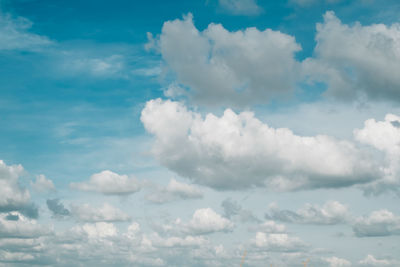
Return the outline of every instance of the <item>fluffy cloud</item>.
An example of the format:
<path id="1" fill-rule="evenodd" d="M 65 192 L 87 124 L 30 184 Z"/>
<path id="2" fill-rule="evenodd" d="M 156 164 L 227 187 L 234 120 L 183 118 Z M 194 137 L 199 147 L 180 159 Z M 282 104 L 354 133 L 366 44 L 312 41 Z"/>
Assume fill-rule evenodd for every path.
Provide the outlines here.
<path id="1" fill-rule="evenodd" d="M 280 32 L 268 29 L 261 31 L 255 28 L 248 28 L 242 31 L 230 32 L 219 24 L 210 24 L 206 30 L 199 32 L 193 24 L 192 16 L 190 14 L 182 20 L 168 21 L 164 23 L 159 41 L 154 43 L 158 43 L 163 59 L 175 74 L 179 83 L 190 88 L 191 95 L 196 101 L 210 105 L 221 103 L 239 105 L 247 105 L 248 103 L 267 102 L 272 98 L 292 91 L 300 65 L 294 58 L 294 54 L 301 49 L 293 37 Z M 224 2 L 237 2 L 229 0 Z"/>
<path id="2" fill-rule="evenodd" d="M 30 194 L 28 190 L 20 186 L 19 181 L 20 176 L 22 175 L 24 171 L 22 165 L 15 165 L 7 166 L 4 161 L 0 160 L 0 212 L 19 211 L 25 215 L 34 218 L 38 217 L 38 211 L 35 205 L 30 202 Z"/>
<path id="3" fill-rule="evenodd" d="M 310 76 L 310 79 L 328 83 L 329 87 L 326 94 L 342 99 L 352 99 L 361 97 L 375 99 L 400 100 L 400 77 L 397 70 L 400 69 L 400 51 L 398 48 L 400 44 L 400 24 L 395 24 L 388 26 L 381 24 L 375 24 L 368 26 L 362 26 L 359 22 L 351 26 L 343 24 L 331 11 L 324 14 L 324 22 L 317 25 L 316 45 L 315 50 L 316 57 L 305 60 L 303 64 L 305 74 Z"/>
<path id="4" fill-rule="evenodd" d="M 391 262 L 389 260 L 381 259 L 377 259 L 372 255 L 368 254 L 365 259 L 362 260 L 358 263 L 362 266 L 370 267 L 381 266 L 393 266 Z"/>
<path id="5" fill-rule="evenodd" d="M 354 135 L 357 140 L 362 143 L 367 144 L 381 151 L 385 154 L 386 162 L 386 166 L 384 166 L 384 178 L 377 181 L 371 184 L 366 187 L 366 192 L 377 194 L 389 189 L 397 191 L 400 194 L 398 190 L 400 183 L 400 164 L 398 160 L 400 155 L 400 117 L 393 114 L 387 114 L 383 121 L 377 121 L 373 119 L 366 120 L 364 124 L 364 128 L 355 130 Z"/>
<path id="6" fill-rule="evenodd" d="M 329 225 L 341 223 L 344 223 L 350 219 L 350 215 L 346 206 L 337 201 L 328 201 L 321 207 L 318 205 L 306 204 L 305 207 L 301 208 L 295 212 L 288 210 L 280 210 L 274 205 L 271 206 L 269 214 L 266 214 L 266 218 L 286 222 L 292 223 L 309 224 L 318 224 Z"/>
<path id="7" fill-rule="evenodd" d="M 131 219 L 129 215 L 114 207 L 107 203 L 105 203 L 102 207 L 98 208 L 93 207 L 88 204 L 72 205 L 71 210 L 71 214 L 78 220 L 88 222 L 109 222 L 128 221 Z"/>
<path id="8" fill-rule="evenodd" d="M 46 178 L 44 174 L 43 176 L 42 174 L 37 176 L 35 182 L 32 182 L 31 180 L 31 185 L 32 187 L 35 191 L 43 193 L 55 191 L 56 190 L 54 185 L 52 181 L 51 180 Z"/>
<path id="9" fill-rule="evenodd" d="M 16 49 L 21 50 L 34 50 L 42 46 L 46 46 L 52 43 L 47 37 L 34 34 L 28 31 L 32 26 L 32 22 L 25 18 L 21 17 L 13 18 L 10 14 L 5 14 L 0 11 L 0 50 L 12 50 Z"/>
<path id="10" fill-rule="evenodd" d="M 353 265 L 351 263 L 351 262 L 345 259 L 340 258 L 333 256 L 334 257 L 329 257 L 324 259 L 330 266 L 331 267 L 345 267 Z"/>
<path id="11" fill-rule="evenodd" d="M 14 212 L 13 215 L 17 216 L 17 220 L 9 220 L 6 214 L 0 214 L 0 239 L 3 238 L 36 238 L 41 236 L 50 234 L 51 232 L 48 227 L 43 226 L 39 224 L 34 220 L 30 219 L 26 217 L 20 213 Z"/>
<path id="12" fill-rule="evenodd" d="M 164 188 L 157 188 L 151 193 L 146 196 L 147 200 L 154 203 L 163 203 L 179 199 L 195 199 L 202 198 L 203 194 L 201 190 L 195 186 L 179 182 L 174 179 L 171 179 L 168 185 Z"/>
<path id="13" fill-rule="evenodd" d="M 353 230 L 356 236 L 360 237 L 377 236 L 400 235 L 400 216 L 396 216 L 391 212 L 387 210 L 379 210 L 371 213 L 369 216 L 356 219 L 355 223 L 353 226 Z"/>
<path id="14" fill-rule="evenodd" d="M 102 193 L 106 195 L 126 195 L 134 193 L 140 190 L 141 186 L 139 182 L 134 178 L 130 178 L 126 175 L 120 175 L 108 170 L 106 170 L 99 173 L 94 174 L 91 176 L 89 181 L 80 183 L 71 183 L 72 188 L 84 191 L 89 191 Z"/>
<path id="15" fill-rule="evenodd" d="M 225 232 L 232 231 L 234 226 L 231 221 L 223 217 L 210 208 L 205 208 L 203 209 L 199 209 L 195 211 L 191 220 L 186 226 L 189 231 L 198 234 L 205 234 L 222 231 Z"/>
<path id="16" fill-rule="evenodd" d="M 237 114 L 228 108 L 220 118 L 210 113 L 203 119 L 200 114 L 188 111 L 183 104 L 167 100 L 156 99 L 148 102 L 142 112 L 141 119 L 147 131 L 155 136 L 156 140 L 152 151 L 156 158 L 165 166 L 182 176 L 191 178 L 194 182 L 218 189 L 242 189 L 254 186 L 265 186 L 277 190 L 295 190 L 307 188 L 325 188 L 350 186 L 354 184 L 365 183 L 380 176 L 379 172 L 374 163 L 362 153 L 350 142 L 338 140 L 328 136 L 322 135 L 307 137 L 295 135 L 291 130 L 284 128 L 274 129 L 258 120 L 252 112 L 244 112 Z"/>
<path id="17" fill-rule="evenodd" d="M 261 232 L 257 232 L 255 237 L 252 241 L 253 245 L 257 248 L 263 250 L 271 251 L 288 252 L 302 251 L 308 246 L 297 237 L 292 237 L 287 234 L 283 233 L 273 233 L 269 234 Z"/>
<path id="18" fill-rule="evenodd" d="M 257 3 L 256 0 L 218 0 L 219 6 L 231 13 L 235 15 L 256 15 L 260 14 L 263 10 Z"/>

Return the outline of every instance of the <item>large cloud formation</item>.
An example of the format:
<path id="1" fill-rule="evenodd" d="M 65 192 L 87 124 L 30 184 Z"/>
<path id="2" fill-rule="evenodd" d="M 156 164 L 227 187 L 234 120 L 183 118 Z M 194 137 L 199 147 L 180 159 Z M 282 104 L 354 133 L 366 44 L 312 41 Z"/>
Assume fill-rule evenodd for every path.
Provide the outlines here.
<path id="1" fill-rule="evenodd" d="M 303 66 L 305 73 L 315 80 L 327 83 L 328 87 L 327 94 L 342 99 L 352 99 L 362 97 L 369 97 L 373 99 L 400 100 L 400 77 L 397 72 L 400 68 L 400 24 L 395 24 L 388 26 L 381 24 L 373 24 L 365 27 L 358 22 L 351 26 L 344 24 L 335 16 L 334 12 L 330 11 L 324 15 L 324 22 L 317 24 L 317 31 L 316 38 L 317 44 L 315 48 L 315 58 L 308 59 L 303 62 Z"/>
<path id="2" fill-rule="evenodd" d="M 194 182 L 218 189 L 242 189 L 254 186 L 266 186 L 272 189 L 281 190 L 295 190 L 307 188 L 326 188 L 350 186 L 354 184 L 365 183 L 381 176 L 375 164 L 370 160 L 350 142 L 335 139 L 329 136 L 321 135 L 306 137 L 295 135 L 291 130 L 284 128 L 276 129 L 272 128 L 258 120 L 252 112 L 244 112 L 237 114 L 228 108 L 220 118 L 208 113 L 203 119 L 200 114 L 190 111 L 181 103 L 168 100 L 155 99 L 148 102 L 142 112 L 141 119 L 147 131 L 155 136 L 155 144 L 152 151 L 156 158 L 165 166 L 182 176 L 191 178 Z"/>
<path id="3" fill-rule="evenodd" d="M 163 58 L 176 75 L 179 83 L 189 87 L 195 99 L 206 104 L 217 104 L 221 102 L 237 105 L 246 105 L 250 102 L 268 102 L 271 97 L 278 96 L 292 91 L 295 78 L 299 65 L 294 58 L 294 54 L 301 49 L 293 37 L 286 34 L 268 29 L 261 31 L 255 28 L 248 28 L 242 31 L 230 32 L 219 24 L 210 24 L 207 29 L 201 32 L 194 26 L 192 15 L 190 14 L 181 20 L 168 21 L 164 23 L 159 42 L 159 48 Z"/>
<path id="4" fill-rule="evenodd" d="M 19 183 L 19 177 L 23 174 L 24 170 L 22 165 L 13 165 L 9 166 L 4 163 L 4 161 L 0 160 L 0 212 L 18 211 L 29 217 L 35 218 L 38 217 L 38 210 L 34 204 L 30 200 L 30 194 L 28 190 L 22 187 Z"/>
<path id="5" fill-rule="evenodd" d="M 316 25 L 316 44 L 313 56 L 301 61 L 296 60 L 295 55 L 302 49 L 293 36 L 269 29 L 261 31 L 253 28 L 230 32 L 220 24 L 211 24 L 203 31 L 196 29 L 191 13 L 182 20 L 165 21 L 159 40 L 149 40 L 156 45 L 166 64 L 176 77 L 176 83 L 189 90 L 185 92 L 179 85 L 177 90 L 168 90 L 168 96 L 186 94 L 199 103 L 209 105 L 223 104 L 227 105 L 246 106 L 259 103 L 267 103 L 274 98 L 292 94 L 296 87 L 307 92 L 309 84 L 322 83 L 327 85 L 325 96 L 347 101 L 357 99 L 371 99 L 400 100 L 400 79 L 398 73 L 400 66 L 400 24 L 386 25 L 382 24 L 362 25 L 358 22 L 353 25 L 343 24 L 333 11 L 329 11 L 324 14 L 322 23 Z M 296 1 L 307 3 L 313 1 Z M 225 1 L 231 3 L 236 1 Z"/>

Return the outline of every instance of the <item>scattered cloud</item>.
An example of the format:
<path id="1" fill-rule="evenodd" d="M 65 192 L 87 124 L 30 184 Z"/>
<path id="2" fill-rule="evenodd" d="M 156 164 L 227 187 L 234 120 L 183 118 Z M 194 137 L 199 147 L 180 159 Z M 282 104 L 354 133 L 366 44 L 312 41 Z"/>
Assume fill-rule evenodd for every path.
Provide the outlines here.
<path id="1" fill-rule="evenodd" d="M 252 240 L 252 244 L 257 248 L 263 250 L 269 251 L 286 252 L 290 252 L 303 251 L 308 247 L 300 238 L 296 237 L 292 237 L 287 234 L 283 233 L 273 233 L 269 234 L 261 232 L 257 232 L 256 237 Z"/>
<path id="2" fill-rule="evenodd" d="M 257 0 L 218 0 L 219 6 L 228 12 L 234 15 L 242 15 L 253 16 L 258 15 L 263 12 L 263 9 L 257 4 Z"/>
<path id="3" fill-rule="evenodd" d="M 33 33 L 30 33 L 29 30 L 32 26 L 32 22 L 26 18 L 20 17 L 15 18 L 8 14 L 0 12 L 0 50 L 24 50 L 33 51 L 45 46 L 52 44 L 52 42 L 45 36 L 38 35 Z"/>
<path id="4" fill-rule="evenodd" d="M 223 217 L 210 208 L 202 208 L 204 209 L 199 209 L 195 211 L 191 220 L 186 226 L 189 231 L 198 234 L 206 234 L 216 232 L 229 232 L 233 230 L 234 224 L 229 220 Z"/>
<path id="5" fill-rule="evenodd" d="M 42 236 L 51 234 L 52 231 L 47 227 L 44 226 L 37 223 L 36 220 L 30 219 L 26 217 L 22 214 L 14 211 L 11 215 L 18 216 L 18 220 L 11 220 L 7 219 L 7 215 L 3 213 L 0 213 L 0 234 L 1 238 L 0 239 L 5 238 L 36 238 Z"/>
<path id="6" fill-rule="evenodd" d="M 292 223 L 305 224 L 313 224 L 330 225 L 349 222 L 350 216 L 347 206 L 344 205 L 337 201 L 328 201 L 321 207 L 318 205 L 307 204 L 295 212 L 288 210 L 281 210 L 275 205 L 271 205 L 269 214 L 266 214 L 266 218 L 269 219 Z"/>
<path id="7" fill-rule="evenodd" d="M 146 200 L 155 203 L 159 203 L 159 204 L 168 202 L 173 201 L 179 199 L 198 199 L 203 197 L 202 191 L 197 187 L 193 185 L 183 183 L 178 181 L 172 178 L 169 183 L 166 187 L 160 188 L 157 187 L 154 191 L 147 195 L 146 196 Z"/>
<path id="8" fill-rule="evenodd" d="M 275 129 L 255 118 L 253 113 L 249 112 L 236 113 L 228 108 L 220 118 L 212 114 L 207 114 L 203 120 L 201 114 L 190 111 L 181 103 L 168 100 L 155 99 L 148 102 L 142 112 L 141 119 L 147 131 L 155 136 L 155 143 L 152 151 L 154 155 L 162 164 L 183 177 L 188 177 L 196 183 L 209 186 L 218 189 L 244 189 L 254 186 L 264 186 L 274 190 L 286 191 L 303 189 L 344 187 L 368 182 L 381 176 L 380 171 L 372 160 L 348 141 L 338 140 L 328 136 L 320 135 L 310 137 L 295 135 L 290 129 L 284 128 Z M 184 145 L 184 150 L 180 149 Z"/>
<path id="9" fill-rule="evenodd" d="M 127 195 L 132 194 L 138 192 L 141 188 L 141 184 L 134 177 L 130 178 L 126 175 L 120 175 L 108 170 L 106 170 L 99 173 L 93 174 L 88 182 L 74 183 L 70 184 L 71 188 L 80 190 L 85 191 L 90 191 L 95 192 L 102 193 L 106 195 Z"/>
<path id="10" fill-rule="evenodd" d="M 353 230 L 356 236 L 360 237 L 383 236 L 396 235 L 400 235 L 400 216 L 396 216 L 391 212 L 387 210 L 383 209 L 384 210 L 373 211 L 369 216 L 357 218 L 353 226 Z"/>
<path id="11" fill-rule="evenodd" d="M 325 262 L 327 262 L 328 263 L 330 267 L 344 267 L 353 265 L 351 263 L 351 262 L 345 259 L 333 256 L 331 257 L 324 258 Z"/>
<path id="12" fill-rule="evenodd" d="M 393 266 L 391 261 L 383 259 L 377 259 L 372 255 L 368 254 L 365 259 L 364 259 L 358 262 L 362 266 L 370 267 L 381 266 Z"/>
<path id="13" fill-rule="evenodd" d="M 130 221 L 131 217 L 125 213 L 105 202 L 102 207 L 97 208 L 93 207 L 88 204 L 84 204 L 74 205 L 71 206 L 71 215 L 76 219 L 80 221 L 89 222 L 117 222 Z"/>
<path id="14" fill-rule="evenodd" d="M 36 177 L 35 183 L 31 181 L 31 186 L 36 192 L 43 193 L 52 192 L 56 191 L 56 189 L 52 181 L 52 180 L 46 178 L 45 175 L 41 174 L 37 176 Z"/>

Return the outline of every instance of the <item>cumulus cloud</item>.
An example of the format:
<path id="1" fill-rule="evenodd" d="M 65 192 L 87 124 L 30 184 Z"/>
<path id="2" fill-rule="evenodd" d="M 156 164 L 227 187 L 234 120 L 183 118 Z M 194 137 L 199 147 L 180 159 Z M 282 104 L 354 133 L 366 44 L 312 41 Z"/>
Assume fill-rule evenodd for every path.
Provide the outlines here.
<path id="1" fill-rule="evenodd" d="M 379 236 L 400 235 L 400 216 L 396 216 L 391 212 L 387 210 L 383 209 L 383 210 L 374 211 L 368 216 L 357 218 L 353 226 L 353 230 L 356 236 L 361 237 Z"/>
<path id="2" fill-rule="evenodd" d="M 48 208 L 52 213 L 54 217 L 59 218 L 70 215 L 70 211 L 64 207 L 64 206 L 60 201 L 59 199 L 48 199 L 46 202 Z"/>
<path id="3" fill-rule="evenodd" d="M 326 94 L 336 98 L 345 100 L 361 98 L 396 100 L 400 100 L 400 77 L 397 71 L 400 67 L 400 51 L 398 48 L 400 44 L 400 24 L 395 24 L 388 26 L 381 24 L 373 24 L 368 26 L 364 26 L 359 23 L 350 26 L 342 23 L 331 10 L 324 15 L 324 22 L 317 24 L 317 31 L 316 38 L 317 44 L 315 48 L 315 58 L 309 58 L 303 62 L 303 71 L 312 80 L 328 83 L 328 89 Z"/>
<path id="4" fill-rule="evenodd" d="M 146 196 L 147 200 L 154 203 L 159 203 L 159 204 L 172 201 L 179 199 L 195 199 L 202 198 L 203 194 L 201 190 L 197 187 L 193 185 L 183 183 L 178 181 L 172 178 L 169 183 L 166 187 L 162 188 L 157 188 L 152 192 Z"/>
<path id="5" fill-rule="evenodd" d="M 283 33 L 269 29 L 263 31 L 253 28 L 231 32 L 227 30 L 220 24 L 210 24 L 207 29 L 201 32 L 194 26 L 192 15 L 190 14 L 181 20 L 166 21 L 163 26 L 159 41 L 152 41 L 153 44 L 158 44 L 162 57 L 175 75 L 179 84 L 189 88 L 190 95 L 195 100 L 203 104 L 212 105 L 221 103 L 241 106 L 245 106 L 251 103 L 265 103 L 273 98 L 292 91 L 300 65 L 294 58 L 294 54 L 302 49 L 293 37 Z M 234 0 L 224 0 L 223 2 L 231 3 L 240 1 Z"/>
<path id="6" fill-rule="evenodd" d="M 23 174 L 24 170 L 22 165 L 13 165 L 9 166 L 4 163 L 4 161 L 0 160 L 0 212 L 18 211 L 29 217 L 35 218 L 38 217 L 38 209 L 34 204 L 30 202 L 30 194 L 28 190 L 20 186 L 19 181 L 20 176 Z"/>
<path id="7" fill-rule="evenodd" d="M 74 183 L 69 184 L 72 188 L 84 191 L 90 191 L 95 192 L 102 193 L 106 195 L 125 195 L 132 194 L 140 190 L 141 186 L 139 182 L 133 177 L 130 178 L 126 175 L 120 175 L 108 170 L 106 170 L 99 173 L 93 174 L 88 182 Z"/>
<path id="8" fill-rule="evenodd" d="M 104 203 L 102 207 L 97 208 L 93 207 L 88 204 L 72 205 L 71 209 L 71 213 L 73 217 L 80 221 L 89 222 L 117 222 L 128 221 L 131 219 L 129 215 L 107 203 Z"/>
<path id="9" fill-rule="evenodd" d="M 284 128 L 275 129 L 255 118 L 252 112 L 244 112 L 237 114 L 228 108 L 220 118 L 209 113 L 203 119 L 200 114 L 190 111 L 181 103 L 168 100 L 155 99 L 148 102 L 142 112 L 141 119 L 147 131 L 155 136 L 155 143 L 152 150 L 153 154 L 162 164 L 183 177 L 187 177 L 198 183 L 218 189 L 243 189 L 255 186 L 264 186 L 276 190 L 296 190 L 308 188 L 323 188 L 342 187 L 369 182 L 380 177 L 380 173 L 374 162 L 348 141 L 338 140 L 325 135 L 310 136 L 296 136 L 290 129 Z"/>
<path id="10" fill-rule="evenodd" d="M 276 205 L 271 205 L 269 214 L 266 214 L 266 218 L 280 221 L 292 223 L 307 224 L 315 224 L 330 225 L 342 223 L 349 221 L 350 215 L 347 206 L 344 205 L 337 201 L 328 201 L 321 207 L 318 205 L 307 204 L 295 212 L 288 210 L 280 210 Z"/>
<path id="11" fill-rule="evenodd" d="M 347 259 L 340 258 L 333 256 L 334 257 L 330 257 L 324 258 L 324 261 L 328 263 L 330 267 L 345 267 L 350 266 L 352 265 L 350 261 L 346 260 Z"/>
<path id="12" fill-rule="evenodd" d="M 387 114 L 383 121 L 377 121 L 374 119 L 369 119 L 365 121 L 364 128 L 355 130 L 354 133 L 355 138 L 360 142 L 371 146 L 378 150 L 383 152 L 385 156 L 386 164 L 383 168 L 384 175 L 383 179 L 378 180 L 373 183 L 368 185 L 365 189 L 367 193 L 379 194 L 387 190 L 393 190 L 399 193 L 398 189 L 400 184 L 400 164 L 398 160 L 400 153 L 400 117 L 393 114 Z"/>
<path id="13" fill-rule="evenodd" d="M 167 234 L 180 235 L 204 235 L 213 233 L 218 232 L 229 232 L 233 231 L 234 226 L 233 222 L 217 213 L 211 208 L 202 208 L 196 210 L 191 218 L 188 222 L 184 222 L 181 218 L 177 218 L 175 221 L 167 223 L 159 224 L 161 223 L 154 223 L 152 226 L 155 231 L 163 235 Z"/>
<path id="14" fill-rule="evenodd" d="M 216 232 L 228 232 L 233 230 L 234 224 L 228 219 L 223 217 L 210 208 L 202 208 L 204 209 L 199 209 L 195 211 L 192 218 L 189 223 L 185 225 L 189 231 L 198 234 L 206 234 Z"/>
<path id="15" fill-rule="evenodd" d="M 235 15 L 247 15 L 251 16 L 254 15 L 258 15 L 264 10 L 258 5 L 256 0 L 218 0 L 219 6 L 229 12 Z"/>
<path id="16" fill-rule="evenodd" d="M 364 259 L 358 262 L 362 266 L 370 267 L 381 266 L 393 266 L 391 261 L 383 259 L 377 259 L 372 255 L 368 254 L 365 259 Z"/>
<path id="17" fill-rule="evenodd" d="M 51 230 L 47 227 L 44 226 L 37 223 L 36 220 L 30 219 L 26 217 L 22 214 L 14 211 L 13 215 L 18 216 L 18 220 L 8 220 L 6 214 L 0 214 L 0 238 L 36 238 L 42 236 L 51 234 Z"/>
<path id="18" fill-rule="evenodd" d="M 13 18 L 10 14 L 5 14 L 0 11 L 0 50 L 35 50 L 43 46 L 47 46 L 52 43 L 47 37 L 38 35 L 33 33 L 30 33 L 29 30 L 32 26 L 33 23 L 27 19 L 22 17 Z"/>
<path id="19" fill-rule="evenodd" d="M 34 190 L 41 193 L 52 192 L 56 191 L 56 189 L 52 181 L 52 180 L 46 178 L 45 175 L 42 174 L 37 176 L 35 182 L 32 182 L 31 180 L 31 185 Z"/>
<path id="20" fill-rule="evenodd" d="M 292 237 L 287 234 L 283 233 L 273 233 L 269 234 L 261 232 L 256 232 L 256 238 L 252 239 L 252 243 L 255 247 L 259 249 L 268 251 L 287 252 L 293 252 L 306 250 L 307 246 L 300 238 L 296 237 Z"/>

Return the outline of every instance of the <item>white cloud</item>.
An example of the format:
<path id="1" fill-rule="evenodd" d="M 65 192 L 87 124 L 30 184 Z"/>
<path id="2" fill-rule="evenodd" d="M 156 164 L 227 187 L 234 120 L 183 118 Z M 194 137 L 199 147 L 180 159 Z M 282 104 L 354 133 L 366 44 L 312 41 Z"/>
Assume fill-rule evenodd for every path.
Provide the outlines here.
<path id="1" fill-rule="evenodd" d="M 356 236 L 360 237 L 371 236 L 381 236 L 396 235 L 400 235 L 400 216 L 396 216 L 391 212 L 387 210 L 383 209 L 384 210 L 373 211 L 369 216 L 357 218 L 353 226 L 353 230 Z"/>
<path id="2" fill-rule="evenodd" d="M 19 181 L 20 176 L 24 173 L 23 165 L 13 165 L 9 166 L 4 163 L 4 161 L 0 160 L 0 212 L 19 211 L 26 215 L 30 217 L 38 217 L 38 211 L 36 207 L 30 202 L 30 194 L 28 190 L 20 186 Z"/>
<path id="3" fill-rule="evenodd" d="M 114 207 L 107 203 L 104 203 L 102 207 L 97 208 L 93 207 L 88 204 L 72 205 L 71 209 L 71 213 L 76 219 L 80 221 L 91 222 L 109 222 L 128 221 L 131 219 L 129 215 Z"/>
<path id="4" fill-rule="evenodd" d="M 333 4 L 338 3 L 342 1 L 344 0 L 341 0 L 307 0 L 290 0 L 289 2 L 303 7 L 307 7 L 315 5 L 317 3 L 325 2 L 329 4 Z"/>
<path id="5" fill-rule="evenodd" d="M 269 234 L 261 232 L 257 232 L 255 239 L 252 240 L 253 245 L 259 249 L 270 251 L 289 252 L 301 251 L 305 249 L 307 245 L 297 237 L 292 237 L 287 234 L 283 233 L 273 233 Z"/>
<path id="6" fill-rule="evenodd" d="M 46 178 L 45 175 L 41 174 L 37 176 L 35 182 L 32 182 L 31 180 L 31 185 L 34 190 L 41 193 L 52 192 L 56 191 L 56 189 L 52 180 Z"/>
<path id="7" fill-rule="evenodd" d="M 366 192 L 376 193 L 380 193 L 387 190 L 394 190 L 398 192 L 398 187 L 400 184 L 400 164 L 398 160 L 400 153 L 400 117 L 393 114 L 386 114 L 384 121 L 377 121 L 373 119 L 366 120 L 362 129 L 356 129 L 354 132 L 355 138 L 360 142 L 369 145 L 385 153 L 386 161 L 386 166 L 383 166 L 384 178 L 366 187 Z"/>
<path id="8" fill-rule="evenodd" d="M 73 228 L 73 231 L 80 234 L 86 234 L 88 238 L 93 239 L 106 238 L 113 237 L 117 235 L 117 230 L 115 226 L 111 223 L 101 222 L 97 222 L 95 223 L 87 223 L 82 226 L 77 226 Z"/>
<path id="9" fill-rule="evenodd" d="M 202 198 L 203 194 L 201 190 L 197 187 L 192 185 L 179 182 L 174 179 L 171 179 L 168 185 L 164 188 L 158 188 L 151 193 L 146 196 L 147 200 L 154 203 L 163 203 L 180 199 L 195 199 Z"/>
<path id="10" fill-rule="evenodd" d="M 317 29 L 315 53 L 316 57 L 303 61 L 303 70 L 305 74 L 310 76 L 310 80 L 314 80 L 328 83 L 329 87 L 326 94 L 340 99 L 369 98 L 373 99 L 400 100 L 400 95 L 398 89 L 400 85 L 400 77 L 397 70 L 400 69 L 400 51 L 398 48 L 400 45 L 400 24 L 395 24 L 388 26 L 381 24 L 373 24 L 368 26 L 364 26 L 359 23 L 350 26 L 342 23 L 331 10 L 324 15 L 324 22 L 317 24 Z"/>
<path id="11" fill-rule="evenodd" d="M 343 267 L 350 266 L 352 265 L 350 261 L 346 260 L 347 259 L 339 258 L 334 256 L 332 257 L 324 258 L 325 261 L 330 264 L 330 267 Z"/>
<path id="12" fill-rule="evenodd" d="M 126 175 L 120 175 L 108 170 L 106 170 L 99 173 L 93 174 L 88 182 L 74 183 L 69 184 L 72 188 L 84 191 L 90 191 L 102 193 L 108 195 L 126 195 L 134 193 L 140 190 L 141 186 L 139 182 L 134 177 L 130 178 Z"/>
<path id="13" fill-rule="evenodd" d="M 318 205 L 307 204 L 295 212 L 288 210 L 280 210 L 275 206 L 270 207 L 270 213 L 265 216 L 271 219 L 285 222 L 305 224 L 317 224 L 330 225 L 335 224 L 344 223 L 350 220 L 350 215 L 347 206 L 344 205 L 337 201 L 328 201 L 321 207 Z"/>
<path id="14" fill-rule="evenodd" d="M 235 15 L 247 15 L 251 16 L 254 15 L 258 15 L 263 12 L 263 9 L 257 4 L 256 0 L 218 0 L 219 6 L 226 10 L 227 11 Z"/>
<path id="15" fill-rule="evenodd" d="M 13 212 L 12 215 L 16 216 L 16 220 L 9 220 L 6 214 L 0 214 L 0 238 L 36 238 L 42 236 L 51 234 L 52 231 L 47 227 L 41 225 L 36 222 L 36 220 L 30 219 L 21 214 L 17 212 Z"/>
<path id="16" fill-rule="evenodd" d="M 381 259 L 377 259 L 372 255 L 368 254 L 365 259 L 362 260 L 358 263 L 362 266 L 374 267 L 377 266 L 393 266 L 391 262 L 389 260 Z"/>
<path id="17" fill-rule="evenodd" d="M 44 46 L 50 45 L 52 43 L 47 37 L 38 35 L 33 33 L 30 33 L 29 30 L 32 26 L 32 22 L 25 18 L 21 17 L 13 18 L 11 15 L 0 12 L 0 50 L 34 50 Z"/>
<path id="18" fill-rule="evenodd" d="M 195 211 L 191 220 L 186 226 L 190 232 L 198 234 L 205 234 L 222 231 L 223 232 L 228 232 L 233 230 L 234 224 L 229 220 L 223 217 L 210 208 L 205 208 L 203 209 L 199 209 Z"/>
<path id="19" fill-rule="evenodd" d="M 84 74 L 86 75 L 88 74 L 100 78 L 121 77 L 123 78 L 127 76 L 124 72 L 125 65 L 123 57 L 120 55 L 113 55 L 106 57 L 83 57 L 80 55 L 76 55 L 72 53 L 67 53 L 64 61 L 62 64 L 62 69 L 65 74 L 80 75 Z"/>
<path id="20" fill-rule="evenodd" d="M 147 131 L 155 136 L 156 140 L 152 151 L 155 157 L 165 166 L 182 176 L 191 178 L 194 182 L 219 189 L 243 189 L 253 186 L 266 186 L 271 189 L 280 190 L 294 190 L 306 188 L 320 188 L 343 187 L 366 182 L 378 178 L 380 174 L 373 161 L 368 158 L 351 143 L 347 141 L 338 140 L 325 135 L 306 137 L 295 135 L 291 130 L 284 128 L 275 129 L 260 121 L 250 112 L 244 112 L 237 114 L 228 108 L 220 118 L 208 113 L 203 120 L 200 114 L 188 111 L 183 104 L 167 100 L 155 99 L 148 102 L 142 112 L 141 119 Z"/>
<path id="21" fill-rule="evenodd" d="M 222 103 L 243 106 L 256 102 L 266 103 L 272 98 L 293 91 L 293 87 L 300 65 L 294 58 L 294 54 L 301 49 L 293 37 L 280 32 L 268 29 L 261 31 L 255 28 L 248 28 L 242 31 L 230 32 L 219 24 L 210 24 L 206 30 L 199 32 L 194 25 L 191 13 L 182 20 L 168 21 L 164 23 L 158 44 L 163 58 L 167 64 L 176 75 L 179 83 L 190 88 L 191 95 L 195 100 L 208 105 L 212 105 Z"/>

